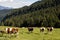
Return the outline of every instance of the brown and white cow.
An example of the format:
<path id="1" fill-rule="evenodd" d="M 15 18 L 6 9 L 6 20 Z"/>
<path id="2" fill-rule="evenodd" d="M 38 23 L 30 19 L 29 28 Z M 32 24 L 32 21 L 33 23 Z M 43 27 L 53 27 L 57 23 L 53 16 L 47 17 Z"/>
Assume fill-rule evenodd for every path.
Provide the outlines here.
<path id="1" fill-rule="evenodd" d="M 53 29 L 53 27 L 47 27 L 47 31 L 51 32 Z"/>
<path id="2" fill-rule="evenodd" d="M 28 31 L 31 32 L 33 31 L 33 27 L 28 27 Z"/>
<path id="3" fill-rule="evenodd" d="M 10 33 L 10 34 L 14 33 L 14 34 L 18 32 L 18 28 L 6 28 L 6 33 Z"/>
<path id="4" fill-rule="evenodd" d="M 45 28 L 46 27 L 41 27 L 40 30 L 40 32 L 44 32 Z"/>

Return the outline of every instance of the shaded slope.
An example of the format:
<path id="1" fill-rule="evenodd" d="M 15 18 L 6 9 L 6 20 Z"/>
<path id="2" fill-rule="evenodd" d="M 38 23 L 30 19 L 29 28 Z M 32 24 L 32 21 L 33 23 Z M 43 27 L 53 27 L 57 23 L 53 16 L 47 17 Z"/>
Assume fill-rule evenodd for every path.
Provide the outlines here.
<path id="1" fill-rule="evenodd" d="M 42 1 L 38 1 L 29 6 L 27 6 L 11 11 L 13 12 L 5 17 L 4 18 L 2 21 L 3 22 L 5 26 L 16 26 L 21 27 L 26 26 L 24 27 L 31 26 L 40 26 L 38 27 L 43 26 L 48 26 L 59 27 L 60 25 L 59 26 L 60 22 L 60 15 L 59 17 L 60 13 L 60 10 L 59 12 L 60 8 L 60 0 L 56 1 L 58 0 L 44 0 L 46 1 L 43 0 Z M 57 25 L 56 26 L 56 24 L 57 24 Z"/>

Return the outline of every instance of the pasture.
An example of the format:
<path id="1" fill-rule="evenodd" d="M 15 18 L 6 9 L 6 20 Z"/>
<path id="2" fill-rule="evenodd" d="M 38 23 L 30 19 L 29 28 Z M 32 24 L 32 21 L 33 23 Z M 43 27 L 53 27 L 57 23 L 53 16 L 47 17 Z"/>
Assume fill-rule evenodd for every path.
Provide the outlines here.
<path id="1" fill-rule="evenodd" d="M 47 30 L 43 31 L 45 32 L 40 32 L 40 29 L 38 28 L 34 28 L 33 33 L 29 33 L 28 29 L 26 28 L 19 28 L 18 36 L 17 34 L 11 35 L 13 34 L 8 34 L 2 33 L 4 34 L 0 33 L 0 40 L 60 40 L 60 28 L 56 28 L 51 32 L 47 32 Z M 7 27 L 3 26 L 0 26 L 0 30 L 5 30 L 3 29 Z"/>

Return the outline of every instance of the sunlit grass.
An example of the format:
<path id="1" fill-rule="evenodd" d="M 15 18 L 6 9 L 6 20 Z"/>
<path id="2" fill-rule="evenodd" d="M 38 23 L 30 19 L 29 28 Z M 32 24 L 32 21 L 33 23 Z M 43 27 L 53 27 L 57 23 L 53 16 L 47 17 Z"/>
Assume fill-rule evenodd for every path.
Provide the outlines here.
<path id="1" fill-rule="evenodd" d="M 19 34 L 18 35 L 14 34 L 15 35 L 7 34 L 3 34 L 3 36 L 0 32 L 0 40 L 60 40 L 60 28 L 56 28 L 51 32 L 47 32 L 47 30 L 43 31 L 45 32 L 40 32 L 39 28 L 34 28 L 34 29 L 33 33 L 29 33 L 27 28 L 19 28 Z M 5 30 L 3 29 L 7 27 L 3 26 L 0 26 L 0 30 Z"/>

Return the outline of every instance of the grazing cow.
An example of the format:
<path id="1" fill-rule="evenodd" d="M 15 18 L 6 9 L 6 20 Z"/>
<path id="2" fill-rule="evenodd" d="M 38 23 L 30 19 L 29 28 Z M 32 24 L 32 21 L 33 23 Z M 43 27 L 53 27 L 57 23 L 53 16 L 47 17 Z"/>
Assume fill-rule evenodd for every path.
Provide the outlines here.
<path id="1" fill-rule="evenodd" d="M 14 34 L 18 32 L 18 29 L 16 28 L 6 28 L 6 33 L 10 33 L 10 34 L 14 33 Z"/>
<path id="2" fill-rule="evenodd" d="M 28 31 L 31 32 L 33 31 L 33 27 L 28 27 Z"/>
<path id="3" fill-rule="evenodd" d="M 53 29 L 53 27 L 47 27 L 47 31 L 51 32 Z"/>
<path id="4" fill-rule="evenodd" d="M 46 27 L 41 27 L 40 30 L 40 32 L 44 32 L 45 28 Z"/>

